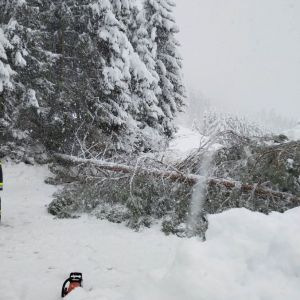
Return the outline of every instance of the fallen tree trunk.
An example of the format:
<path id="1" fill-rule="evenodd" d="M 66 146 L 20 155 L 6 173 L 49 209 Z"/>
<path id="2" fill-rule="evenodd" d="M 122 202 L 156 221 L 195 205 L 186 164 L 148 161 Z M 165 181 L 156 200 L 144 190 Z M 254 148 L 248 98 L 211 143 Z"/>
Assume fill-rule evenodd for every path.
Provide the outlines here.
<path id="1" fill-rule="evenodd" d="M 136 174 L 148 174 L 157 177 L 166 178 L 170 180 L 184 183 L 191 186 L 195 185 L 201 177 L 199 175 L 191 174 L 185 174 L 178 171 L 172 171 L 160 170 L 155 168 L 145 169 L 147 168 L 128 166 L 128 165 L 109 162 L 101 160 L 91 159 L 84 159 L 72 156 L 61 154 L 55 154 L 54 156 L 58 161 L 72 165 L 76 165 L 80 164 L 87 165 L 91 164 L 101 169 L 116 172 Z M 288 193 L 276 191 L 262 187 L 256 184 L 242 184 L 236 181 L 232 181 L 220 178 L 208 178 L 208 185 L 211 187 L 220 186 L 230 191 L 231 190 L 237 189 L 244 193 L 253 193 L 255 197 L 260 197 L 264 199 L 268 198 L 275 199 L 286 200 L 291 203 L 291 207 L 300 206 L 300 197 Z"/>
<path id="2" fill-rule="evenodd" d="M 170 179 L 172 181 L 184 182 L 189 185 L 194 185 L 198 181 L 200 177 L 196 175 L 192 174 L 187 175 L 176 171 L 169 171 L 161 170 L 154 168 L 149 169 L 138 167 L 129 166 L 124 164 L 113 163 L 101 160 L 91 159 L 84 159 L 72 156 L 61 154 L 54 154 L 55 158 L 59 161 L 66 163 L 73 164 L 91 164 L 96 166 L 101 169 L 116 172 L 128 173 L 132 173 L 147 174 Z"/>

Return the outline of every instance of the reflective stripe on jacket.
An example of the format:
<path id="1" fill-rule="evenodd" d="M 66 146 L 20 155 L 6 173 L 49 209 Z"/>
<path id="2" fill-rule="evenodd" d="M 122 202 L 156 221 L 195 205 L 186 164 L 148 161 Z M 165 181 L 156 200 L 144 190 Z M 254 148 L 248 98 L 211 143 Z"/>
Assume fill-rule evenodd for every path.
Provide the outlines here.
<path id="1" fill-rule="evenodd" d="M 0 190 L 3 190 L 3 177 L 2 168 L 1 161 L 0 163 Z"/>

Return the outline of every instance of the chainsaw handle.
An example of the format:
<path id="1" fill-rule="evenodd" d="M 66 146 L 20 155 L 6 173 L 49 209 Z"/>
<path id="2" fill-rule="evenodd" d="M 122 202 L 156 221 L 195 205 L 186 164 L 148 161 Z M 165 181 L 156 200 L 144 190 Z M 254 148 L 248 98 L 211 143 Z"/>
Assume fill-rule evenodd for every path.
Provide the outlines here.
<path id="1" fill-rule="evenodd" d="M 65 288 L 66 284 L 70 281 L 70 278 L 69 278 L 65 280 L 63 284 L 61 292 L 61 296 L 62 298 L 66 296 L 67 295 L 66 290 L 66 286 Z"/>

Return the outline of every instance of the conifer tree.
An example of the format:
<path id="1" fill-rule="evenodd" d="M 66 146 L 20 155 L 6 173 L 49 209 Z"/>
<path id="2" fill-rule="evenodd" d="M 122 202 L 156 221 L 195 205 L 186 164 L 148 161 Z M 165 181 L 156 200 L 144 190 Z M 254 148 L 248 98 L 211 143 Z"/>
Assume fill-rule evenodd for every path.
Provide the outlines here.
<path id="1" fill-rule="evenodd" d="M 1 103 L 9 119 L 11 138 L 16 131 L 21 133 L 23 144 L 40 143 L 49 150 L 77 154 L 90 155 L 101 152 L 105 148 L 113 148 L 125 151 L 148 151 L 154 149 L 160 140 L 171 136 L 174 131 L 172 123 L 177 111 L 181 107 L 180 80 L 180 60 L 175 54 L 175 50 L 165 51 L 165 48 L 177 47 L 173 40 L 174 30 L 158 22 L 162 9 L 154 5 L 157 10 L 150 19 L 149 11 L 140 8 L 134 0 L 42 0 L 12 1 L 0 0 L 0 21 L 3 34 L 6 38 L 1 41 L 0 54 L 2 86 L 8 87 L 1 94 Z M 8 89 L 9 78 L 13 75 L 14 89 Z M 168 60 L 173 60 L 175 66 L 168 64 Z M 166 38 L 162 40 L 159 33 L 165 34 Z"/>
<path id="2" fill-rule="evenodd" d="M 12 69 L 8 61 L 7 51 L 12 51 L 13 47 L 5 35 L 3 28 L 0 27 L 0 140 L 5 141 L 5 134 L 8 128 L 10 119 L 7 113 L 7 104 L 4 100 L 5 95 L 13 88 L 13 75 L 16 73 Z"/>
<path id="3" fill-rule="evenodd" d="M 98 69 L 99 87 L 95 95 L 98 100 L 94 105 L 99 112 L 99 118 L 101 130 L 108 134 L 113 135 L 117 148 L 124 150 L 131 142 L 130 138 L 137 129 L 134 120 L 134 116 L 136 112 L 136 107 L 131 97 L 130 91 L 130 87 L 132 68 L 133 49 L 127 37 L 124 23 L 117 19 L 116 13 L 121 14 L 123 6 L 115 5 L 114 1 L 108 2 L 94 1 L 90 7 L 93 9 L 89 11 L 90 20 L 93 25 L 90 29 L 90 33 L 94 38 L 94 45 L 97 44 L 96 51 L 93 55 L 94 59 L 98 60 L 101 64 Z"/>
<path id="4" fill-rule="evenodd" d="M 147 29 L 148 26 L 144 10 L 140 10 L 135 8 L 132 14 L 132 21 L 130 24 L 131 42 L 134 49 L 145 66 L 147 70 L 147 75 L 141 80 L 135 83 L 135 94 L 138 100 L 139 106 L 139 112 L 137 117 L 141 124 L 143 131 L 147 133 L 145 136 L 146 147 L 151 147 L 151 143 L 154 144 L 154 140 L 158 143 L 164 139 L 164 129 L 162 125 L 162 121 L 165 115 L 159 105 L 158 95 L 162 92 L 159 86 L 159 76 L 156 70 L 156 44 L 151 39 L 151 37 Z"/>
<path id="5" fill-rule="evenodd" d="M 18 72 L 26 68 L 26 61 L 24 58 L 28 53 L 22 37 L 22 28 L 16 19 L 20 12 L 23 8 L 23 4 L 15 0 L 11 1 L 0 0 L 0 25 L 2 33 L 2 38 L 4 35 L 4 48 L 5 52 L 3 53 L 1 58 L 3 66 L 6 66 L 6 80 L 8 80 L 0 92 L 1 112 L 1 122 L 5 129 L 0 131 L 2 132 L 1 144 L 8 142 L 15 138 L 18 139 L 22 139 L 26 137 L 26 134 L 16 130 L 18 120 L 22 106 L 22 102 L 26 93 L 26 89 L 22 83 L 19 80 Z M 12 76 L 7 76 L 9 73 L 14 75 L 12 80 Z"/>
<path id="6" fill-rule="evenodd" d="M 9 41 L 5 35 L 5 34 L 2 28 L 0 26 L 0 93 L 2 93 L 3 92 L 5 87 L 8 88 L 12 88 L 12 80 L 11 78 L 14 73 L 8 61 L 7 51 L 14 49 L 12 45 Z"/>
<path id="7" fill-rule="evenodd" d="M 174 132 L 174 119 L 178 111 L 180 111 L 184 104 L 185 92 L 184 85 L 182 79 L 182 59 L 178 51 L 179 44 L 174 35 L 178 33 L 178 29 L 172 14 L 175 4 L 172 0 L 145 0 L 144 5 L 147 23 L 148 23 L 148 32 L 150 33 L 152 41 L 156 44 L 156 70 L 159 76 L 159 85 L 162 92 L 158 95 L 159 101 L 159 105 L 164 113 L 165 117 L 161 120 L 164 127 L 164 132 L 166 136 L 171 137 Z"/>

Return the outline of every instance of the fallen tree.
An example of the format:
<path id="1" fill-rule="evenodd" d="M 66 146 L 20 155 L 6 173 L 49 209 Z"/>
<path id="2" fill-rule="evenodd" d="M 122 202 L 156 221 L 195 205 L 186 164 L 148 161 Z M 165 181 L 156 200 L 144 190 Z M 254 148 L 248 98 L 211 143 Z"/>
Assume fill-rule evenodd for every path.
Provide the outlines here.
<path id="1" fill-rule="evenodd" d="M 201 176 L 194 174 L 185 174 L 177 170 L 170 171 L 155 169 L 157 168 L 145 168 L 137 166 L 133 166 L 93 159 L 85 159 L 63 154 L 55 154 L 54 157 L 60 162 L 64 164 L 77 165 L 93 165 L 100 169 L 117 172 L 140 175 L 151 175 L 160 178 L 165 178 L 171 181 L 183 183 L 190 186 L 196 185 Z M 295 207 L 300 205 L 300 198 L 292 194 L 273 190 L 272 189 L 263 187 L 257 184 L 244 184 L 236 181 L 232 181 L 220 178 L 208 178 L 207 183 L 209 187 L 222 189 L 222 187 L 229 191 L 234 190 L 240 190 L 241 194 L 250 194 L 254 197 L 257 197 L 263 199 L 271 198 L 272 202 L 281 201 L 285 201 L 289 208 Z"/>
<path id="2" fill-rule="evenodd" d="M 188 232 L 204 237 L 208 224 L 205 214 L 215 214 L 231 208 L 244 208 L 261 213 L 268 214 L 274 211 L 281 212 L 300 206 L 300 142 L 272 139 L 244 138 L 231 133 L 225 146 L 220 148 L 213 153 L 209 152 L 210 140 L 183 159 L 168 165 L 157 159 L 152 155 L 143 154 L 139 156 L 117 155 L 113 156 L 109 155 L 102 159 L 89 159 L 60 154 L 55 154 L 51 170 L 56 176 L 48 181 L 53 183 L 63 185 L 49 206 L 48 211 L 58 217 L 75 217 L 82 212 L 91 214 L 101 219 L 106 219 L 113 222 L 124 222 L 130 227 L 137 229 L 143 226 L 149 226 L 156 222 L 160 223 L 164 232 L 176 234 L 180 236 L 190 236 Z M 197 213 L 194 209 L 195 200 L 199 199 Z M 205 179 L 197 174 L 205 174 Z M 222 134 L 223 141 L 227 135 Z"/>

